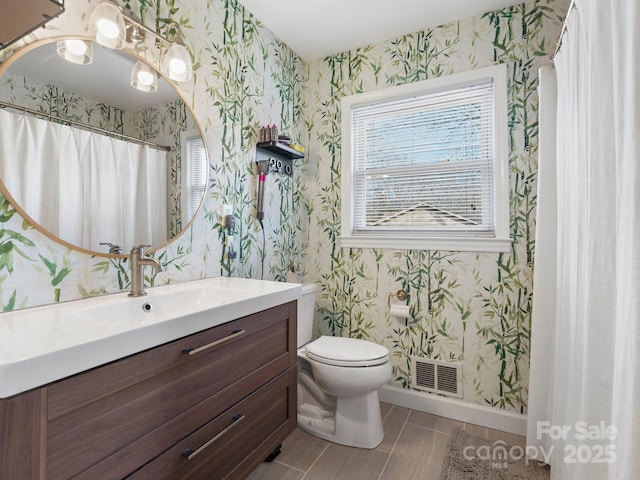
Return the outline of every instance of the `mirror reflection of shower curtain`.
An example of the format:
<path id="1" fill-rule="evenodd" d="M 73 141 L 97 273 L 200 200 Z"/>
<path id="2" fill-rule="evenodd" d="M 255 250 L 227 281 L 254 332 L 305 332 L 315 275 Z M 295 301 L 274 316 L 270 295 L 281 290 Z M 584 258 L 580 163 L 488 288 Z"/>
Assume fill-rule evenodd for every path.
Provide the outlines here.
<path id="1" fill-rule="evenodd" d="M 7 188 L 23 210 L 47 230 L 69 243 L 94 251 L 107 251 L 98 243 L 109 242 L 123 246 L 126 251 L 136 244 L 158 245 L 167 242 L 166 211 L 167 152 L 17 113 L 1 110 L 0 115 L 0 155 L 1 161 L 0 175 Z"/>

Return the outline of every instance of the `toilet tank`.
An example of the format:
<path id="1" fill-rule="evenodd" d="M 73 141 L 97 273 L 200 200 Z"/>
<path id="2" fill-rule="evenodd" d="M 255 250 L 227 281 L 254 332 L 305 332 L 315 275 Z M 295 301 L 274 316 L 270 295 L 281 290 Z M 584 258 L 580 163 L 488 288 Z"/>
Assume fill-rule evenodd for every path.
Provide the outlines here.
<path id="1" fill-rule="evenodd" d="M 302 284 L 302 297 L 298 300 L 297 315 L 297 347 L 299 348 L 309 342 L 312 338 L 313 323 L 315 308 L 315 300 L 318 287 L 316 284 Z"/>

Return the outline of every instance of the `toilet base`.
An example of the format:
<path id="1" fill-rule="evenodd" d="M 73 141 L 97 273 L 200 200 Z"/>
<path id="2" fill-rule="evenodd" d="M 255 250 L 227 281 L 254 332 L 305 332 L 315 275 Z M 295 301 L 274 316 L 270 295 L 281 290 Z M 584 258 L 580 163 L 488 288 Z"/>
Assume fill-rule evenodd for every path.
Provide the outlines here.
<path id="1" fill-rule="evenodd" d="M 305 432 L 332 442 L 353 447 L 372 449 L 378 446 L 384 438 L 378 393 L 375 391 L 365 395 L 352 397 L 338 397 L 335 411 L 329 412 L 306 404 L 298 407 L 298 426 Z"/>

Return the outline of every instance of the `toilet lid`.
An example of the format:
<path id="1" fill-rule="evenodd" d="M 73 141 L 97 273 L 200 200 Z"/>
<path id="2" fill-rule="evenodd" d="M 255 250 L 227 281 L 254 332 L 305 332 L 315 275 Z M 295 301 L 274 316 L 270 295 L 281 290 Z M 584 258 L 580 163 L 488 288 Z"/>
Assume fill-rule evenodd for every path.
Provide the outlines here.
<path id="1" fill-rule="evenodd" d="M 321 336 L 320 338 L 312 342 L 306 346 L 306 354 L 308 358 L 330 365 L 355 367 L 380 365 L 387 362 L 389 353 L 388 349 L 375 343 L 359 339 L 346 338 L 342 337 Z"/>

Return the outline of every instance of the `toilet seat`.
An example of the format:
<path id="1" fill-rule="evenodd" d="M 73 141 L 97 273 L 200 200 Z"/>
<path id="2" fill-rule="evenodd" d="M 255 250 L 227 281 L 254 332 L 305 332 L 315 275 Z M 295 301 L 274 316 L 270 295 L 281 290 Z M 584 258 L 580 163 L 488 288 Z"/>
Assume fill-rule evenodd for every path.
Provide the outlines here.
<path id="1" fill-rule="evenodd" d="M 305 347 L 306 356 L 310 359 L 326 364 L 335 366 L 356 367 L 365 367 L 381 365 L 387 362 L 389 353 L 388 349 L 380 345 L 365 340 L 341 337 L 322 336 Z"/>

